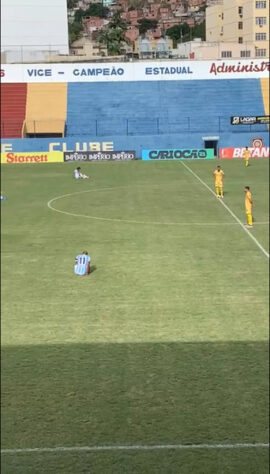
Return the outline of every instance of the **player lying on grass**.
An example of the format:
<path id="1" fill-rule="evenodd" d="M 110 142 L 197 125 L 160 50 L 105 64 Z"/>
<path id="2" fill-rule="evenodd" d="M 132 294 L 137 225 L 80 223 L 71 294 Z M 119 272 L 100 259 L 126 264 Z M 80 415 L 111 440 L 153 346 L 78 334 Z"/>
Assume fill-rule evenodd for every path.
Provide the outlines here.
<path id="1" fill-rule="evenodd" d="M 89 179 L 89 176 L 86 175 L 81 173 L 81 169 L 82 168 L 78 167 L 74 170 L 74 178 L 77 179 Z"/>
<path id="2" fill-rule="evenodd" d="M 224 173 L 221 169 L 221 167 L 219 164 L 216 169 L 213 173 L 215 181 L 215 189 L 217 198 L 223 198 L 224 193 L 223 192 L 223 185 Z"/>
<path id="3" fill-rule="evenodd" d="M 85 276 L 90 274 L 90 265 L 91 259 L 87 251 L 83 251 L 82 254 L 77 255 L 75 259 L 75 262 L 74 271 L 76 275 Z"/>

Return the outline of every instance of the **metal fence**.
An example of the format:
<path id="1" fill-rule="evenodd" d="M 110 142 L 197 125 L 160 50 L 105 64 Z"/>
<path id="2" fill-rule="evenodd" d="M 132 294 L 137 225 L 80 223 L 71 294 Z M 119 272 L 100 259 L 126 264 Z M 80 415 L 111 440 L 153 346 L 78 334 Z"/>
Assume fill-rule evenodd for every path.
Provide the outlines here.
<path id="1" fill-rule="evenodd" d="M 75 62 L 113 62 L 146 61 L 153 60 L 161 62 L 171 60 L 176 60 L 187 61 L 195 58 L 200 61 L 215 60 L 234 60 L 253 59 L 257 58 L 262 60 L 268 57 L 256 56 L 262 52 L 259 49 L 257 53 L 253 42 L 245 42 L 238 44 L 230 41 L 225 43 L 215 42 L 211 42 L 203 47 L 204 43 L 195 42 L 196 47 L 194 47 L 194 42 L 187 42 L 179 43 L 177 48 L 171 49 L 166 52 L 162 51 L 142 51 L 136 53 L 128 50 L 120 56 L 108 56 L 96 58 L 93 54 L 90 55 L 75 47 L 70 49 L 67 44 L 41 45 L 1 45 L 1 64 L 23 63 L 52 62 L 66 62 L 70 63 Z M 227 56 L 229 49 L 230 57 Z"/>
<path id="2" fill-rule="evenodd" d="M 142 117 L 132 118 L 112 117 L 109 116 L 98 119 L 87 120 L 83 121 L 81 117 L 77 122 L 67 122 L 65 127 L 55 127 L 57 120 L 49 118 L 43 121 L 37 120 L 31 120 L 31 126 L 27 132 L 27 127 L 23 126 L 22 121 L 9 119 L 1 121 L 1 137 L 11 137 L 13 132 L 17 136 L 34 137 L 49 136 L 47 137 L 62 136 L 62 131 L 64 131 L 64 136 L 110 136 L 108 135 L 123 136 L 158 135 L 166 134 L 189 133 L 206 133 L 211 135 L 225 132 L 234 133 L 244 133 L 248 132 L 257 133 L 268 131 L 268 126 L 263 124 L 245 125 L 231 125 L 229 116 L 203 116 L 197 117 L 183 116 L 175 117 L 171 119 L 167 116 L 151 118 Z"/>
<path id="3" fill-rule="evenodd" d="M 1 64 L 18 63 L 34 63 L 40 61 L 46 61 L 47 58 L 48 62 L 52 56 L 57 55 L 63 55 L 64 59 L 69 53 L 69 46 L 62 44 L 58 44 L 54 45 L 43 45 L 45 46 L 37 45 L 24 46 L 20 45 L 1 45 Z"/>

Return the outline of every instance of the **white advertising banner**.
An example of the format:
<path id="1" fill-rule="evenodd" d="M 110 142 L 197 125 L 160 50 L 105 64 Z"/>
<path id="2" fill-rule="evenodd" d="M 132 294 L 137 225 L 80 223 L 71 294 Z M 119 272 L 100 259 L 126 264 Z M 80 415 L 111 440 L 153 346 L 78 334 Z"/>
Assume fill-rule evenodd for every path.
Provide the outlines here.
<path id="1" fill-rule="evenodd" d="M 224 61 L 220 60 L 212 61 L 174 61 L 165 61 L 109 63 L 101 63 L 37 64 L 6 64 L 1 66 L 1 82 L 6 83 L 19 83 L 78 82 L 104 82 L 151 81 L 194 80 L 217 79 L 232 79 L 269 78 L 269 60 L 246 60 Z"/>

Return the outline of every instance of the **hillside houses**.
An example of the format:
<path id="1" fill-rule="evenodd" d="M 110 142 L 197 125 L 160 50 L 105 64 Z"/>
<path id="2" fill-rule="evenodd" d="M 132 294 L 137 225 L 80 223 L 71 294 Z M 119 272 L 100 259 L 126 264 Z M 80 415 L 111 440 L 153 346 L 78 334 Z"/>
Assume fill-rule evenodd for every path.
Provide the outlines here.
<path id="1" fill-rule="evenodd" d="M 152 41 L 158 41 L 166 36 L 166 30 L 186 23 L 190 29 L 194 28 L 196 24 L 202 23 L 205 19 L 205 14 L 206 0 L 111 0 L 107 0 L 106 5 L 108 12 L 107 18 L 92 17 L 87 16 L 82 19 L 82 36 L 87 37 L 91 40 L 96 40 L 99 31 L 105 28 L 115 11 L 120 11 L 122 19 L 126 21 L 128 28 L 125 34 L 126 39 L 129 46 L 128 51 L 137 50 L 138 41 L 140 37 L 147 38 Z M 86 12 L 91 4 L 96 3 L 101 3 L 101 0 L 78 0 L 77 4 L 73 11 L 69 11 L 69 22 L 74 21 L 74 14 L 79 10 Z M 141 24 L 144 20 L 148 20 L 149 30 L 142 29 Z M 104 0 L 101 5 L 105 6 Z"/>

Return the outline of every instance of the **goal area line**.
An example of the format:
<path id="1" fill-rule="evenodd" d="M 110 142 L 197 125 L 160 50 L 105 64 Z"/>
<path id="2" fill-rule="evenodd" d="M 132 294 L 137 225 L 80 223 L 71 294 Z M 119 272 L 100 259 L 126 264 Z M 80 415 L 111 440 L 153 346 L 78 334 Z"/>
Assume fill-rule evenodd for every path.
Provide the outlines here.
<path id="1" fill-rule="evenodd" d="M 219 442 L 221 443 L 200 443 L 166 444 L 152 444 L 146 445 L 142 444 L 126 445 L 105 445 L 83 446 L 66 446 L 44 447 L 29 448 L 7 449 L 1 449 L 1 455 L 34 454 L 51 453 L 72 452 L 76 453 L 83 452 L 93 452 L 116 451 L 147 451 L 170 450 L 195 450 L 202 449 L 211 450 L 254 449 L 269 448 L 269 443 L 257 442 L 258 443 L 245 442 L 225 443 Z"/>

